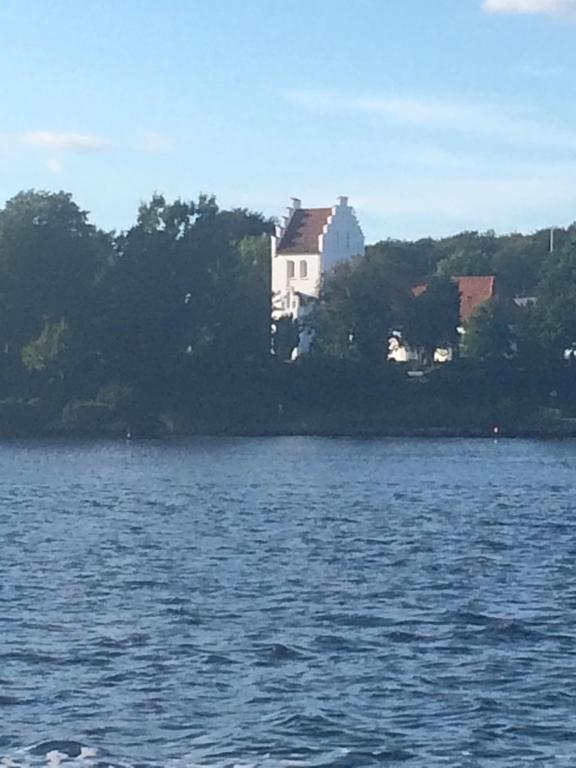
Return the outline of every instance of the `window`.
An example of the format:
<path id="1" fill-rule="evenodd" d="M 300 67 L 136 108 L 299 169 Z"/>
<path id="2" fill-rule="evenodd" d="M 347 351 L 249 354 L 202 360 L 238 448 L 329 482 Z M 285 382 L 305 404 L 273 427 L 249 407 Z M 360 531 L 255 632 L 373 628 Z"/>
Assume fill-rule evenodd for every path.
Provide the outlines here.
<path id="1" fill-rule="evenodd" d="M 308 268 L 307 261 L 304 260 L 300 262 L 300 279 L 304 279 L 308 277 Z"/>
<path id="2" fill-rule="evenodd" d="M 295 277 L 295 262 L 293 261 L 288 261 L 287 264 L 287 271 L 288 279 L 291 279 Z"/>

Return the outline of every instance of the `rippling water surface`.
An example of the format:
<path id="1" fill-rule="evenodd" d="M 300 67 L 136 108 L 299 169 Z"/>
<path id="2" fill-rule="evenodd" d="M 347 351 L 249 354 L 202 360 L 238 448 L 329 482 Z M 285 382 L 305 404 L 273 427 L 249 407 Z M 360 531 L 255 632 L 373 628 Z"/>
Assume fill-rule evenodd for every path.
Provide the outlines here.
<path id="1" fill-rule="evenodd" d="M 287 438 L 259 440 L 206 439 L 174 443 L 5 443 L 0 446 L 0 749 L 5 765 L 96 766 L 396 766 L 572 766 L 576 764 L 576 443 L 387 440 L 368 441 Z"/>

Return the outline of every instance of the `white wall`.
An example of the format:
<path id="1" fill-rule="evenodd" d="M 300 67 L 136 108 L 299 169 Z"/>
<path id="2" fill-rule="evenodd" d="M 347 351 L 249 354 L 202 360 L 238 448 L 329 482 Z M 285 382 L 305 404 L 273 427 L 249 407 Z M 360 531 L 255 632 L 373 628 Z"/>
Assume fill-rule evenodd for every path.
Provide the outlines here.
<path id="1" fill-rule="evenodd" d="M 318 296 L 320 277 L 320 254 L 291 254 L 276 256 L 272 262 L 272 291 L 274 296 L 282 296 L 289 291 L 295 291 L 312 296 Z M 300 278 L 301 261 L 307 262 L 307 278 Z M 294 278 L 289 278 L 289 262 L 294 263 Z"/>
<path id="2" fill-rule="evenodd" d="M 337 206 L 333 207 L 331 216 L 324 233 L 321 237 L 322 263 L 322 272 L 328 271 L 339 262 L 364 253 L 365 247 L 365 242 L 363 233 L 356 218 L 353 208 L 348 205 L 347 197 L 340 197 Z"/>

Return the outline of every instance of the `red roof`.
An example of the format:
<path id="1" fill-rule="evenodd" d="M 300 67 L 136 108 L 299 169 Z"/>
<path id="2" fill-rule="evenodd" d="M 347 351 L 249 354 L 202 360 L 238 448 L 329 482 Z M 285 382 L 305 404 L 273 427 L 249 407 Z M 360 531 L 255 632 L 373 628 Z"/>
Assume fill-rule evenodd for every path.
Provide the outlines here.
<path id="1" fill-rule="evenodd" d="M 453 276 L 453 281 L 457 283 L 460 294 L 460 317 L 462 322 L 467 322 L 478 307 L 495 297 L 495 276 Z M 413 287 L 413 295 L 418 296 L 425 292 L 428 286 L 424 283 Z"/>
<path id="2" fill-rule="evenodd" d="M 427 290 L 428 286 L 427 284 L 420 284 L 413 287 L 412 292 L 415 297 L 417 297 L 421 295 Z"/>
<path id="3" fill-rule="evenodd" d="M 318 237 L 323 233 L 323 228 L 332 212 L 332 208 L 310 208 L 308 209 L 298 209 L 294 212 L 286 230 L 278 246 L 277 253 L 318 253 L 319 249 Z"/>
<path id="4" fill-rule="evenodd" d="M 457 282 L 461 296 L 460 313 L 462 322 L 466 322 L 479 306 L 495 297 L 495 276 L 464 276 L 452 278 Z"/>

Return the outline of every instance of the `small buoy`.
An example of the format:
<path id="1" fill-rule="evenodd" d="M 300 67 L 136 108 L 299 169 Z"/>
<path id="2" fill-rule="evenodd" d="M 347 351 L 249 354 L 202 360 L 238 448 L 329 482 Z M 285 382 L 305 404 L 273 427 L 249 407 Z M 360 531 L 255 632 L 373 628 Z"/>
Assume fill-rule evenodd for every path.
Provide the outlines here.
<path id="1" fill-rule="evenodd" d="M 493 429 L 493 433 L 496 438 L 500 433 L 500 429 L 499 426 L 494 426 Z"/>
<path id="2" fill-rule="evenodd" d="M 126 433 L 125 439 L 127 440 L 131 440 L 132 439 L 132 435 L 130 430 L 129 429 Z"/>

